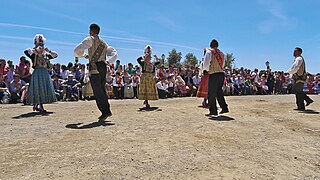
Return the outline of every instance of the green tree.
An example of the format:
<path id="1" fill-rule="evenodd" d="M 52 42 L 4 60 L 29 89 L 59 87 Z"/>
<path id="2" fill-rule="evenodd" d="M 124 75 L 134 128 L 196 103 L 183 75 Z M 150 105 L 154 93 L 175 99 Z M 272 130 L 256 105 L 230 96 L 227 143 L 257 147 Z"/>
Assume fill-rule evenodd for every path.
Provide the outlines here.
<path id="1" fill-rule="evenodd" d="M 167 59 L 168 60 L 168 64 L 169 66 L 173 65 L 175 66 L 179 66 L 181 65 L 180 62 L 182 58 L 182 54 L 181 52 L 177 52 L 176 49 L 172 49 L 170 53 L 169 51 L 169 55 Z"/>
<path id="2" fill-rule="evenodd" d="M 234 65 L 235 57 L 234 58 L 233 53 L 227 53 L 226 56 L 225 67 L 229 67 Z"/>
<path id="3" fill-rule="evenodd" d="M 183 62 L 184 67 L 189 66 L 196 66 L 194 65 L 198 64 L 198 60 L 196 56 L 194 55 L 192 54 L 194 53 L 188 53 L 187 55 L 186 53 L 184 64 Z"/>

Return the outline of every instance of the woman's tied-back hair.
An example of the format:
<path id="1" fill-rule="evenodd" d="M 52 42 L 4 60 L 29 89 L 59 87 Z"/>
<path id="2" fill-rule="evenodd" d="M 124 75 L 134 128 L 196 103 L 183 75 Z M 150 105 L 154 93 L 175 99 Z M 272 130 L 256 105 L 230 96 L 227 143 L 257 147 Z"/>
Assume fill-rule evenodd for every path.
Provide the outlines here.
<path id="1" fill-rule="evenodd" d="M 34 41 L 35 47 L 42 46 L 43 47 L 45 43 L 46 39 L 43 34 L 36 34 L 34 38 Z"/>

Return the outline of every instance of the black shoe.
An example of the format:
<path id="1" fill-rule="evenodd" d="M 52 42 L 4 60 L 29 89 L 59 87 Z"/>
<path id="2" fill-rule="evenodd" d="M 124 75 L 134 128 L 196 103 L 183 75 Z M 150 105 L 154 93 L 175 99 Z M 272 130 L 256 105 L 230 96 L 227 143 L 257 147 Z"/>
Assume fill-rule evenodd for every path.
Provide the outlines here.
<path id="1" fill-rule="evenodd" d="M 304 111 L 306 110 L 301 108 L 297 108 L 292 110 L 299 111 Z"/>
<path id="2" fill-rule="evenodd" d="M 307 102 L 306 105 L 307 106 L 308 106 L 315 101 L 311 100 Z"/>
<path id="3" fill-rule="evenodd" d="M 222 109 L 220 112 L 220 114 L 228 113 L 230 111 L 227 109 Z"/>
<path id="4" fill-rule="evenodd" d="M 97 119 L 102 120 L 104 120 L 113 115 L 110 113 L 108 114 L 103 114 Z"/>
<path id="5" fill-rule="evenodd" d="M 218 115 L 217 111 L 216 113 L 210 113 L 204 115 L 206 116 L 217 116 Z"/>

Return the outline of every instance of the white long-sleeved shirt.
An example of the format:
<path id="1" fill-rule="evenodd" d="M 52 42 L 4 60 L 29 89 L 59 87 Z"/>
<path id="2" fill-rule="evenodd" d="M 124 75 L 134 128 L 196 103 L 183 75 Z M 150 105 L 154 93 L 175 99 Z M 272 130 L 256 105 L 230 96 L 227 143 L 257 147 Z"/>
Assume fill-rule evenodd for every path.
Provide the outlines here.
<path id="1" fill-rule="evenodd" d="M 201 81 L 201 77 L 197 76 L 199 77 L 194 76 L 193 79 L 193 83 L 198 86 L 199 85 Z"/>
<path id="2" fill-rule="evenodd" d="M 123 79 L 121 79 L 120 84 L 117 83 L 117 79 L 116 76 L 113 80 L 113 83 L 112 83 L 114 87 L 123 87 L 124 85 Z"/>
<path id="3" fill-rule="evenodd" d="M 168 85 L 166 83 L 162 83 L 160 80 L 158 83 L 156 83 L 157 90 L 158 89 L 166 91 L 168 89 Z"/>
<path id="4" fill-rule="evenodd" d="M 303 61 L 303 59 L 300 55 L 299 57 L 296 57 L 295 60 L 290 69 L 288 69 L 288 73 L 290 74 L 294 74 L 297 73 Z"/>
<path id="5" fill-rule="evenodd" d="M 85 57 L 87 54 L 86 55 L 85 50 L 91 48 L 93 44 L 93 37 L 91 36 L 84 38 L 83 41 L 79 44 L 77 45 L 74 51 L 75 58 L 76 57 Z M 115 50 L 112 46 L 108 46 L 107 44 L 107 53 L 106 53 L 109 58 L 107 61 L 111 64 L 112 64 L 116 61 L 117 57 L 117 53 L 116 48 Z"/>

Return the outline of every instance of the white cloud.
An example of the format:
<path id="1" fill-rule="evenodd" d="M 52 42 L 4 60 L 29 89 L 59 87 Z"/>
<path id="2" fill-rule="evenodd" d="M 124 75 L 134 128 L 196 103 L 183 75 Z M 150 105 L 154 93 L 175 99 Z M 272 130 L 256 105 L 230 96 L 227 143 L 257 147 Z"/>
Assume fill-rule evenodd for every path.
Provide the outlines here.
<path id="1" fill-rule="evenodd" d="M 133 43 L 137 43 L 139 44 L 144 43 L 148 44 L 159 45 L 171 48 L 180 48 L 193 50 L 198 51 L 202 51 L 202 49 L 188 46 L 184 45 L 171 43 L 156 41 L 154 41 L 143 39 L 130 38 L 113 36 L 99 35 L 102 37 L 111 39 L 117 41 L 122 41 Z M 55 32 L 69 34 L 78 35 L 82 37 L 87 35 L 88 34 L 84 33 L 69 31 L 58 29 L 53 28 L 41 27 L 25 25 L 18 24 L 2 23 L 0 21 L 0 27 L 14 27 L 21 28 L 34 29 L 38 29 L 46 31 L 50 31 Z"/>
<path id="2" fill-rule="evenodd" d="M 259 4 L 261 4 L 269 14 L 268 18 L 260 22 L 258 26 L 259 30 L 264 33 L 270 33 L 277 30 L 284 30 L 291 29 L 295 28 L 297 24 L 295 20 L 293 18 L 289 18 L 285 13 L 285 9 L 284 11 L 283 6 L 278 0 L 268 0 L 270 1 L 258 0 Z"/>

